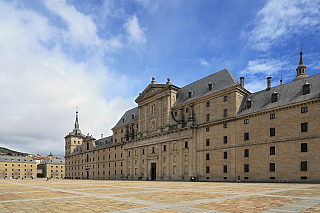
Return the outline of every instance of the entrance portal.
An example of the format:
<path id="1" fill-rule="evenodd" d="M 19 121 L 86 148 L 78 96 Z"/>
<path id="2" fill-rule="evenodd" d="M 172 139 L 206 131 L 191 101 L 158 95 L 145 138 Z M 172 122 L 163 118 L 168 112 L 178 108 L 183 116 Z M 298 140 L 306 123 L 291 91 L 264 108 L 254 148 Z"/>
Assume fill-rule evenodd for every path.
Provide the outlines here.
<path id="1" fill-rule="evenodd" d="M 151 163 L 151 180 L 156 180 L 156 163 Z"/>
<path id="2" fill-rule="evenodd" d="M 89 179 L 89 171 L 86 171 L 86 178 Z"/>

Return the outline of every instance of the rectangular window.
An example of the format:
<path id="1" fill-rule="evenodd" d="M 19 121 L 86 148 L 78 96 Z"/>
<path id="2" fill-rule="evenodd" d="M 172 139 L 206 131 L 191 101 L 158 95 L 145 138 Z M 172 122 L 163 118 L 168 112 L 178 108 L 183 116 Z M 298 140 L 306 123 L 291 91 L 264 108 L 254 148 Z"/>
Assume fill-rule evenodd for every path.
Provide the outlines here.
<path id="1" fill-rule="evenodd" d="M 156 153 L 155 152 L 155 147 L 152 147 L 152 154 Z"/>
<path id="2" fill-rule="evenodd" d="M 272 94 L 271 99 L 272 104 L 273 102 L 277 102 L 278 100 L 278 95 L 279 94 L 276 93 Z"/>
<path id="3" fill-rule="evenodd" d="M 308 130 L 308 123 L 301 123 L 301 132 L 307 132 Z"/>
<path id="4" fill-rule="evenodd" d="M 210 144 L 210 139 L 206 139 L 206 146 L 209 146 Z"/>
<path id="5" fill-rule="evenodd" d="M 206 114 L 206 121 L 210 121 L 210 114 Z"/>
<path id="6" fill-rule="evenodd" d="M 301 107 L 301 113 L 305 113 L 308 112 L 308 107 L 307 106 L 305 107 Z"/>
<path id="7" fill-rule="evenodd" d="M 186 108 L 186 113 L 189 113 L 189 108 Z"/>
<path id="8" fill-rule="evenodd" d="M 227 173 L 227 165 L 224 165 L 223 168 L 223 173 Z"/>
<path id="9" fill-rule="evenodd" d="M 270 137 L 275 136 L 275 128 L 270 128 Z"/>
<path id="10" fill-rule="evenodd" d="M 245 149 L 244 152 L 244 157 L 249 157 L 249 149 Z"/>
<path id="11" fill-rule="evenodd" d="M 311 93 L 310 92 L 310 84 L 307 84 L 303 85 L 303 95 Z"/>
<path id="12" fill-rule="evenodd" d="M 275 119 L 275 113 L 271 114 L 270 115 L 270 119 Z"/>
<path id="13" fill-rule="evenodd" d="M 228 96 L 224 96 L 224 101 L 225 103 L 228 99 Z"/>
<path id="14" fill-rule="evenodd" d="M 224 136 L 223 141 L 225 145 L 228 141 L 227 136 Z"/>
<path id="15" fill-rule="evenodd" d="M 227 123 L 225 123 L 224 125 L 223 123 L 223 128 L 227 128 Z"/>
<path id="16" fill-rule="evenodd" d="M 209 153 L 206 153 L 206 160 L 210 160 L 210 156 Z"/>
<path id="17" fill-rule="evenodd" d="M 206 103 L 206 107 L 210 107 L 210 101 L 209 101 L 207 102 Z"/>
<path id="18" fill-rule="evenodd" d="M 249 124 L 249 119 L 244 119 L 244 124 Z"/>
<path id="19" fill-rule="evenodd" d="M 275 146 L 271 146 L 273 147 L 270 147 L 270 155 L 275 155 Z"/>
<path id="20" fill-rule="evenodd" d="M 308 148 L 307 143 L 301 143 L 301 152 L 308 152 Z"/>
<path id="21" fill-rule="evenodd" d="M 212 84 L 208 84 L 209 88 L 209 90 L 212 90 Z"/>
<path id="22" fill-rule="evenodd" d="M 166 151 L 166 145 L 163 145 L 163 151 Z"/>
<path id="23" fill-rule="evenodd" d="M 301 161 L 301 171 L 308 171 L 307 166 L 307 161 Z"/>
<path id="24" fill-rule="evenodd" d="M 146 150 L 142 149 L 142 153 L 144 156 L 145 152 L 144 151 Z"/>
<path id="25" fill-rule="evenodd" d="M 206 132 L 210 132 L 208 131 L 210 130 L 208 126 L 206 129 Z"/>
<path id="26" fill-rule="evenodd" d="M 224 117 L 225 117 L 229 116 L 228 115 L 227 109 L 224 109 L 224 115 L 223 113 Z"/>
<path id="27" fill-rule="evenodd" d="M 128 154 L 130 157 L 131 152 L 129 150 Z M 109 158 L 110 160 L 110 156 L 109 154 Z"/>
<path id="28" fill-rule="evenodd" d="M 270 172 L 275 172 L 275 163 L 270 163 Z"/>
<path id="29" fill-rule="evenodd" d="M 249 164 L 244 164 L 244 172 L 249 172 Z"/>
<path id="30" fill-rule="evenodd" d="M 224 152 L 224 159 L 227 159 L 227 152 Z"/>
<path id="31" fill-rule="evenodd" d="M 185 141 L 185 149 L 189 148 L 188 147 L 188 141 Z"/>
<path id="32" fill-rule="evenodd" d="M 244 133 L 244 138 L 245 142 L 247 140 L 249 140 L 249 133 L 247 132 L 248 133 Z"/>
<path id="33" fill-rule="evenodd" d="M 206 173 L 210 173 L 210 167 L 206 167 Z"/>
<path id="34" fill-rule="evenodd" d="M 252 107 L 252 102 L 251 101 L 247 101 L 246 108 L 249 109 Z"/>

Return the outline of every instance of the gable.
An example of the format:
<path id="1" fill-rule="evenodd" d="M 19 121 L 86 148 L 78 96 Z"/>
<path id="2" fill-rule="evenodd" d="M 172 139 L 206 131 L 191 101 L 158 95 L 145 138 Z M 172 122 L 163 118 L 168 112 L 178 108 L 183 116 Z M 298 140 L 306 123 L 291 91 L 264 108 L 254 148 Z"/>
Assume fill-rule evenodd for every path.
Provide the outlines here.
<path id="1" fill-rule="evenodd" d="M 135 101 L 137 103 L 150 97 L 154 95 L 155 94 L 160 93 L 158 92 L 165 90 L 163 89 L 167 88 L 167 85 L 163 84 L 150 84 L 137 98 Z"/>

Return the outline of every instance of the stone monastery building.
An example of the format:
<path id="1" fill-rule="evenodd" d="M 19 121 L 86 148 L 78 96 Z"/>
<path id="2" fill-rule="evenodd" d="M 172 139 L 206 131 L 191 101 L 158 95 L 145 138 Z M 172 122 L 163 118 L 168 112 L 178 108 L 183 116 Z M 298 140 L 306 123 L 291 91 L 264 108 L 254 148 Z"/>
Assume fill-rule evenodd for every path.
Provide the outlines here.
<path id="1" fill-rule="evenodd" d="M 113 135 L 96 140 L 91 136 L 82 134 L 79 128 L 78 112 L 76 112 L 75 128 L 65 138 L 65 146 L 66 178 L 83 179 L 183 180 L 188 182 L 192 176 L 201 181 L 235 181 L 240 176 L 241 180 L 256 181 L 275 181 L 314 182 L 320 180 L 320 74 L 312 76 L 307 75 L 301 52 L 297 75 L 292 82 L 271 88 L 271 77 L 267 78 L 267 89 L 251 94 L 244 86 L 244 78 L 240 77 L 240 84 L 227 69 L 220 71 L 180 88 L 172 84 L 169 78 L 166 84 L 157 84 L 154 78 L 142 93 L 135 100 L 138 106 L 125 112 L 113 129 Z"/>

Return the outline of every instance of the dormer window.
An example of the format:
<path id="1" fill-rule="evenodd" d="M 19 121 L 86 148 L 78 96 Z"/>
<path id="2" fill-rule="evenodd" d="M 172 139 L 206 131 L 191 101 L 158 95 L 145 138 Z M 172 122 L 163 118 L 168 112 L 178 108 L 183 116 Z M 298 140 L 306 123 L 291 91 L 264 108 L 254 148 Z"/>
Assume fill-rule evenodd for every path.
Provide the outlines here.
<path id="1" fill-rule="evenodd" d="M 308 94 L 310 93 L 310 89 L 311 85 L 310 84 L 306 82 L 303 86 L 303 95 Z"/>
<path id="2" fill-rule="evenodd" d="M 276 92 L 272 94 L 271 99 L 271 103 L 279 101 L 278 100 L 278 92 L 277 94 Z"/>
<path id="3" fill-rule="evenodd" d="M 135 115 L 133 113 L 132 115 L 132 119 L 134 119 Z"/>
<path id="4" fill-rule="evenodd" d="M 190 99 L 192 95 L 192 92 L 190 91 L 188 93 Z"/>
<path id="5" fill-rule="evenodd" d="M 125 122 L 125 118 L 123 116 L 122 120 L 123 124 Z"/>
<path id="6" fill-rule="evenodd" d="M 249 109 L 252 107 L 252 101 L 249 99 L 247 102 L 246 108 Z"/>
<path id="7" fill-rule="evenodd" d="M 213 84 L 211 83 L 208 84 L 209 90 L 209 91 L 212 90 L 213 86 Z"/>

